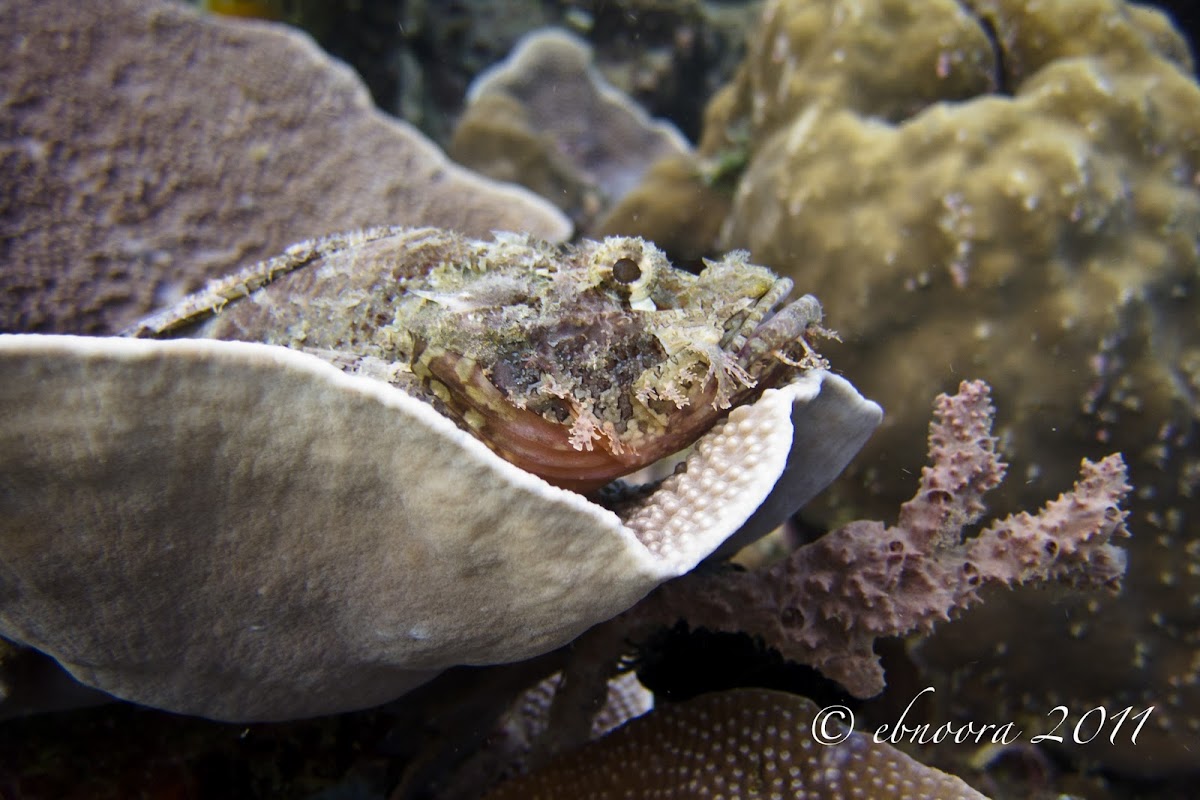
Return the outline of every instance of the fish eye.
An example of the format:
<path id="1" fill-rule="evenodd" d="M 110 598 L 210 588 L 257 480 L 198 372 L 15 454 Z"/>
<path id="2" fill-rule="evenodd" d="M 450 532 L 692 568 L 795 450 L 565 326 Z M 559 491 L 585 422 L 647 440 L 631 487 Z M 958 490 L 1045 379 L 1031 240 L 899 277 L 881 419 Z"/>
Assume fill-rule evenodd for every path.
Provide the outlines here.
<path id="1" fill-rule="evenodd" d="M 617 260 L 613 265 L 612 270 L 612 274 L 615 280 L 622 284 L 632 284 L 642 277 L 642 271 L 637 262 L 630 258 L 624 257 Z"/>

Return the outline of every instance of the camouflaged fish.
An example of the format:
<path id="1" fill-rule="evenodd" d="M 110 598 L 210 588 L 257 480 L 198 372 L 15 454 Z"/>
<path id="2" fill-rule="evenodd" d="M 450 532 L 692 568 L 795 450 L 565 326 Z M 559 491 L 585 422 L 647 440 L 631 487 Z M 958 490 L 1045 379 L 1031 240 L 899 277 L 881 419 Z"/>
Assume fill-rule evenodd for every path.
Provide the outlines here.
<path id="1" fill-rule="evenodd" d="M 617 237 L 560 246 L 513 234 L 494 234 L 494 241 L 476 241 L 438 228 L 379 228 L 298 244 L 279 257 L 220 280 L 126 332 L 139 337 L 205 337 L 282 345 L 321 356 L 348 372 L 380 378 L 431 404 L 513 464 L 558 485 L 586 492 L 686 447 L 718 421 L 730 407 L 753 400 L 764 388 L 785 383 L 804 370 L 824 365 L 806 340 L 820 331 L 821 305 L 809 295 L 783 306 L 793 282 L 747 262 L 744 251 L 708 262 L 698 275 L 673 267 L 661 251 L 641 238 Z"/>

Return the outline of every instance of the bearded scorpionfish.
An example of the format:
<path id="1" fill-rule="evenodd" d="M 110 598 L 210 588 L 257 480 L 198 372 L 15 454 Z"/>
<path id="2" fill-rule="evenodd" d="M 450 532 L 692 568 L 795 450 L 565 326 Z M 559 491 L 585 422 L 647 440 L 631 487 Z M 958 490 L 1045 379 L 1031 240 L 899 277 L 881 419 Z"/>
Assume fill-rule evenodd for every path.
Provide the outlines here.
<path id="1" fill-rule="evenodd" d="M 558 246 L 522 235 L 497 233 L 492 241 L 480 241 L 435 228 L 378 228 L 297 244 L 282 255 L 215 282 L 125 332 L 138 337 L 204 337 L 276 344 L 313 353 L 349 372 L 382 379 L 427 402 L 514 465 L 565 488 L 587 492 L 687 447 L 735 406 L 754 400 L 765 388 L 786 383 L 805 370 L 825 366 L 808 341 L 820 332 L 821 306 L 810 294 L 785 304 L 793 283 L 747 261 L 747 253 L 734 251 L 695 274 L 677 268 L 651 243 L 630 236 Z"/>

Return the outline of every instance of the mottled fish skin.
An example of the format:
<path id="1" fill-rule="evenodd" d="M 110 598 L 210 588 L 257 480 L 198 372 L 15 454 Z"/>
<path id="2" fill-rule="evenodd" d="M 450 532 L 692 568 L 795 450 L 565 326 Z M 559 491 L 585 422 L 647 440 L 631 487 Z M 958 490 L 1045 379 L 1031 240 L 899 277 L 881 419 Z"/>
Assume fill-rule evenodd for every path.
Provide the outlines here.
<path id="1" fill-rule="evenodd" d="M 125 332 L 138 337 L 202 337 L 270 343 L 311 352 L 349 372 L 380 378 L 433 405 L 515 465 L 566 488 L 586 492 L 688 446 L 734 406 L 754 399 L 766 387 L 788 382 L 803 370 L 824 365 L 806 340 L 820 330 L 821 305 L 809 295 L 781 307 L 793 284 L 735 252 L 706 264 L 698 276 L 673 267 L 659 249 L 637 237 L 616 237 L 561 246 L 514 234 L 495 233 L 493 241 L 478 241 L 435 228 L 377 228 L 297 244 L 280 256 L 221 280 Z"/>

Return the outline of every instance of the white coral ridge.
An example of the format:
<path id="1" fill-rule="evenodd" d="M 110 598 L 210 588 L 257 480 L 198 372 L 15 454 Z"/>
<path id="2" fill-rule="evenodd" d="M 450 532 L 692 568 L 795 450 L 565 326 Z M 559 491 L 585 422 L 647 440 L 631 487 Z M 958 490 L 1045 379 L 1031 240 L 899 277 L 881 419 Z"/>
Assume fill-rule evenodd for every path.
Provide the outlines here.
<path id="1" fill-rule="evenodd" d="M 840 377 L 817 371 L 740 409 L 698 443 L 687 466 L 622 517 L 507 464 L 428 406 L 379 381 L 346 375 L 315 357 L 269 345 L 201 340 L 153 341 L 42 335 L 0 335 L 0 635 L 52 655 L 81 682 L 139 703 L 213 718 L 244 721 L 295 718 L 366 707 L 393 699 L 452 665 L 518 661 L 560 646 L 711 555 L 750 520 L 750 537 L 806 501 L 837 475 L 877 425 L 882 412 Z"/>

